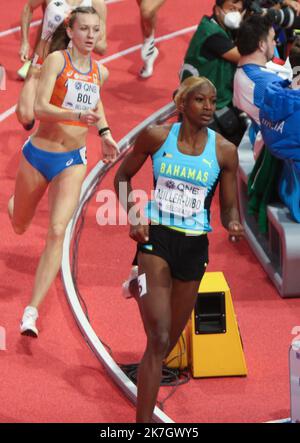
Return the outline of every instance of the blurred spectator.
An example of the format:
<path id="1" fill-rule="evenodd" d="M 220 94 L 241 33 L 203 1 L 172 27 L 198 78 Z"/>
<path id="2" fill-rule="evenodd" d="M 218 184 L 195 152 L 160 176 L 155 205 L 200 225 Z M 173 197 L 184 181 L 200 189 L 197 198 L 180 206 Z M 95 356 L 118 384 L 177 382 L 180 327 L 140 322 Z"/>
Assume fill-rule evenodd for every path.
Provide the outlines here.
<path id="1" fill-rule="evenodd" d="M 232 104 L 233 90 L 233 81 L 237 63 L 239 62 L 240 55 L 234 41 L 234 36 L 243 18 L 244 5 L 244 1 L 240 0 L 215 0 L 215 4 L 213 8 L 213 15 L 210 17 L 204 15 L 190 43 L 184 59 L 184 64 L 180 75 L 181 81 L 190 76 L 203 76 L 210 79 L 217 89 L 217 98 L 216 111 L 214 115 L 214 121 L 209 127 L 219 132 L 226 138 L 237 145 L 240 141 L 245 129 L 245 122 L 240 117 L 240 112 L 234 108 Z"/>
<path id="2" fill-rule="evenodd" d="M 240 27 L 237 37 L 237 47 L 241 55 L 238 67 L 234 77 L 234 91 L 233 102 L 235 106 L 247 113 L 259 128 L 259 109 L 263 99 L 265 88 L 270 82 L 279 81 L 280 77 L 273 71 L 266 67 L 267 62 L 271 61 L 274 55 L 275 43 L 275 34 L 272 23 L 268 17 L 259 15 L 253 15 L 244 20 Z"/>
<path id="3" fill-rule="evenodd" d="M 238 69 L 235 75 L 234 82 L 234 104 L 247 113 L 255 123 L 259 130 L 259 112 L 267 85 L 273 82 L 277 82 L 281 80 L 279 76 L 266 68 L 266 63 L 272 59 L 274 54 L 275 44 L 274 38 L 275 34 L 271 21 L 267 16 L 253 15 L 243 21 L 240 27 L 237 37 L 237 46 L 241 56 Z M 279 200 L 277 192 L 278 184 L 278 180 L 281 170 L 281 162 L 273 156 L 265 147 L 262 140 L 260 144 L 256 162 L 248 180 L 248 212 L 256 216 L 260 232 L 266 233 L 268 229 L 267 212 L 267 206 L 270 202 Z"/>
<path id="4" fill-rule="evenodd" d="M 278 81 L 281 77 L 288 78 L 291 70 L 286 67 L 288 63 L 283 66 L 271 62 L 276 48 L 275 43 L 275 32 L 273 28 L 272 22 L 268 16 L 254 15 L 245 19 L 239 30 L 237 37 L 237 46 L 241 54 L 241 58 L 234 79 L 234 95 L 233 102 L 237 107 L 245 112 L 252 120 L 252 125 L 250 129 L 250 139 L 254 147 L 254 157 L 257 158 L 263 146 L 263 140 L 260 133 L 259 114 L 259 110 L 266 86 L 271 82 Z"/>
<path id="5" fill-rule="evenodd" d="M 295 41 L 290 52 L 290 61 L 294 76 L 292 83 L 285 81 L 270 84 L 266 89 L 264 99 L 261 105 L 260 117 L 262 134 L 267 147 L 270 153 L 283 161 L 283 170 L 279 182 L 279 194 L 281 199 L 289 209 L 292 216 L 295 221 L 300 222 L 300 134 L 299 130 L 300 108 L 300 38 L 298 37 Z"/>
<path id="6" fill-rule="evenodd" d="M 244 2 L 240 0 L 215 0 L 212 17 L 204 16 L 202 19 L 190 43 L 184 59 L 184 63 L 181 73 L 181 81 L 190 76 L 204 76 L 210 79 L 214 83 L 218 90 L 217 109 L 221 109 L 226 106 L 231 105 L 233 92 L 233 80 L 236 66 L 239 61 L 240 55 L 234 42 L 234 32 L 239 27 L 242 20 L 242 13 L 244 9 Z"/>
<path id="7" fill-rule="evenodd" d="M 291 159 L 298 162 L 298 168 L 300 172 L 300 133 L 299 129 L 300 107 L 300 36 L 295 41 L 291 49 L 289 58 L 293 71 L 294 76 L 292 82 L 286 81 L 281 81 L 267 86 L 261 105 L 260 115 L 261 131 L 266 144 L 273 154 L 282 159 Z"/>

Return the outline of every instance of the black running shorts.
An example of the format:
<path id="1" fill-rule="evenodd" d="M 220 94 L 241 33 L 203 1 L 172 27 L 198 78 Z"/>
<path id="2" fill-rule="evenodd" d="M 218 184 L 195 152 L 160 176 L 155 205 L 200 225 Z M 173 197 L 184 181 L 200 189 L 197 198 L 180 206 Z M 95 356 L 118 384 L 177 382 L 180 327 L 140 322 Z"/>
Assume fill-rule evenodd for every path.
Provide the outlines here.
<path id="1" fill-rule="evenodd" d="M 169 265 L 172 277 L 184 281 L 197 281 L 202 279 L 208 263 L 208 239 L 206 234 L 197 236 L 190 236 L 178 231 L 169 228 L 162 225 L 149 225 L 149 241 L 146 243 L 137 243 L 137 252 L 159 256 L 165 260 Z"/>

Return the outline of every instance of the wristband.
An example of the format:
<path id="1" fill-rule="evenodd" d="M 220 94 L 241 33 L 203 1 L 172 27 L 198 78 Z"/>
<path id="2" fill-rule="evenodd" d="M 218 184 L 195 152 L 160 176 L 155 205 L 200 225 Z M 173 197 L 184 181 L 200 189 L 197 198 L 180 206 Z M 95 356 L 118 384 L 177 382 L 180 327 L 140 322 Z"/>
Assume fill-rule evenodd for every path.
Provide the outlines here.
<path id="1" fill-rule="evenodd" d="M 102 137 L 103 134 L 111 130 L 110 129 L 109 127 L 105 127 L 101 129 L 98 131 L 99 136 Z"/>

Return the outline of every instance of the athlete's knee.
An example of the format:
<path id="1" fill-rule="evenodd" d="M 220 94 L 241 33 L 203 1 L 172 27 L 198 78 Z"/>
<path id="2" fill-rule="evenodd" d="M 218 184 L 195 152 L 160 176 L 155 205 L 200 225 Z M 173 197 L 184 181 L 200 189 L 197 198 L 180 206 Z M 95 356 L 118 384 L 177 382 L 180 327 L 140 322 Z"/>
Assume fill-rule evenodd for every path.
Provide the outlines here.
<path id="1" fill-rule="evenodd" d="M 52 223 L 54 224 L 50 224 L 48 232 L 48 240 L 55 242 L 61 243 L 64 239 L 66 228 L 65 224 L 61 223 Z"/>
<path id="2" fill-rule="evenodd" d="M 148 4 L 144 5 L 145 4 L 141 4 L 140 9 L 140 13 L 142 18 L 147 21 L 151 21 L 154 17 L 156 12 L 156 9 L 152 7 Z"/>
<path id="3" fill-rule="evenodd" d="M 166 329 L 161 329 L 163 330 L 153 331 L 149 334 L 148 335 L 148 343 L 151 348 L 155 353 L 155 354 L 160 355 L 164 357 L 169 347 L 170 341 L 170 334 L 168 330 Z"/>

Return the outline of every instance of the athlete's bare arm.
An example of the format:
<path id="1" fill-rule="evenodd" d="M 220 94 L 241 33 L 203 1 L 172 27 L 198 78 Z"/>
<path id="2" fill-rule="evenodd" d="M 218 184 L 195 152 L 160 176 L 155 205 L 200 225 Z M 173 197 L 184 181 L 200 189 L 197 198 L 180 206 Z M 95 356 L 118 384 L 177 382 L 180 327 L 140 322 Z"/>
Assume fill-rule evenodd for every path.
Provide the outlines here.
<path id="1" fill-rule="evenodd" d="M 122 205 L 129 215 L 131 207 L 136 203 L 128 200 L 128 196 L 132 193 L 131 179 L 141 168 L 148 157 L 154 154 L 164 142 L 169 132 L 171 125 L 167 125 L 163 126 L 151 126 L 147 128 L 137 137 L 133 150 L 125 158 L 116 174 L 114 182 L 115 191 Z M 138 242 L 144 242 L 148 240 L 148 235 L 149 229 L 147 224 L 133 224 L 129 218 L 130 230 L 130 237 Z M 119 185 L 124 182 L 126 186 L 119 187 Z M 121 188 L 125 192 L 121 192 Z"/>
<path id="2" fill-rule="evenodd" d="M 230 238 L 235 240 L 244 235 L 244 229 L 240 222 L 237 198 L 237 188 L 236 177 L 238 166 L 238 155 L 236 146 L 229 142 L 221 136 L 217 134 L 217 154 L 219 163 L 221 168 L 220 187 L 219 191 L 220 203 L 220 212 L 222 224 L 229 232 Z"/>
<path id="3" fill-rule="evenodd" d="M 28 60 L 30 52 L 29 37 L 29 30 L 30 24 L 32 17 L 33 11 L 40 6 L 47 4 L 47 0 L 28 0 L 24 7 L 22 11 L 21 20 L 21 47 L 19 53 L 21 61 L 24 62 Z"/>
<path id="4" fill-rule="evenodd" d="M 116 142 L 112 136 L 105 114 L 104 108 L 102 100 L 100 100 L 97 105 L 95 111 L 99 119 L 96 124 L 97 129 L 99 130 L 107 128 L 107 129 L 101 136 L 102 157 L 104 163 L 109 163 L 115 160 L 119 152 L 118 146 Z M 104 82 L 108 79 L 108 69 L 102 65 L 98 65 L 100 70 L 101 78 L 101 86 L 103 86 Z"/>

